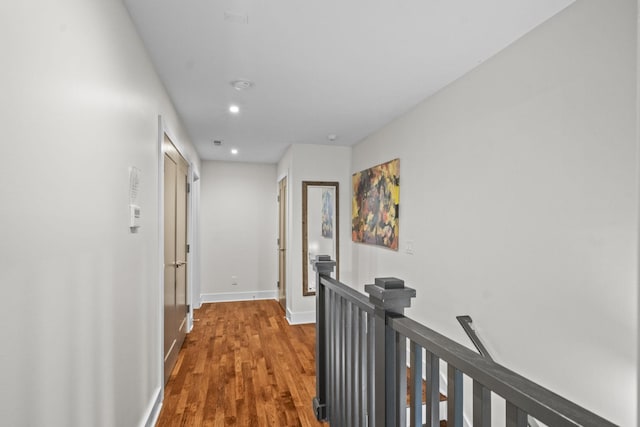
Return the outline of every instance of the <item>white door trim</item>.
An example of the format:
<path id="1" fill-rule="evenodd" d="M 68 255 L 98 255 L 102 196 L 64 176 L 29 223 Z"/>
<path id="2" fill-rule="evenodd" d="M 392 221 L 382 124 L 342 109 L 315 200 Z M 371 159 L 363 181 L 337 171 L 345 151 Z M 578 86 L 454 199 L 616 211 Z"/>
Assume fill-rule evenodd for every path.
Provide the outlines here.
<path id="1" fill-rule="evenodd" d="M 158 164 L 158 277 L 157 289 L 159 297 L 157 302 L 158 306 L 158 357 L 158 377 L 160 381 L 162 400 L 164 396 L 164 159 L 163 146 L 165 133 L 172 142 L 180 154 L 189 163 L 188 182 L 193 189 L 194 163 L 185 147 L 172 131 L 170 127 L 161 115 L 158 115 L 158 138 L 157 142 Z M 198 267 L 192 265 L 196 248 L 192 245 L 193 237 L 197 232 L 194 228 L 193 192 L 187 195 L 187 239 L 191 246 L 187 257 L 189 272 Z M 190 309 L 187 318 L 187 333 L 191 330 L 193 323 L 192 312 L 193 308 L 192 289 L 193 274 L 187 274 L 187 300 L 190 305 Z"/>

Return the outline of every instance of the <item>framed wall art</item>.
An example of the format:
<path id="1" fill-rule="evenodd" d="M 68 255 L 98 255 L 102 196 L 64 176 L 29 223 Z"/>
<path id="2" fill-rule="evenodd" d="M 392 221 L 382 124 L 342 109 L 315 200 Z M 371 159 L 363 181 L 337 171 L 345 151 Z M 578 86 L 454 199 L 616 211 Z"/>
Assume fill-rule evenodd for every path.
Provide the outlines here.
<path id="1" fill-rule="evenodd" d="M 353 174 L 352 179 L 353 194 L 352 205 L 352 241 L 381 246 L 398 251 L 399 227 L 400 159 L 395 159 L 390 161 Z"/>

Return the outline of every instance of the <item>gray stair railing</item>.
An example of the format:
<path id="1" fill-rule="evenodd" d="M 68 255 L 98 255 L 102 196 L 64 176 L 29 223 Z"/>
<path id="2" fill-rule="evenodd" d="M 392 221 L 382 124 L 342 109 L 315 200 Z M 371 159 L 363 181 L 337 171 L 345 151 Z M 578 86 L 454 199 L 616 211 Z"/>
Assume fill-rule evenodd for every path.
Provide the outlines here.
<path id="1" fill-rule="evenodd" d="M 336 263 L 327 256 L 317 256 L 313 264 L 317 275 L 316 288 L 316 396 L 312 401 L 317 420 L 328 422 L 333 427 L 381 427 L 420 426 L 439 427 L 441 418 L 447 419 L 447 427 L 461 427 L 463 423 L 463 376 L 471 378 L 473 386 L 472 424 L 476 427 L 491 427 L 491 400 L 493 393 L 506 400 L 506 427 L 526 427 L 529 415 L 549 426 L 609 427 L 615 425 L 605 419 L 405 316 L 404 310 L 415 295 L 415 290 L 405 287 L 403 281 L 395 278 L 378 278 L 373 285 L 364 286 L 369 297 L 330 277 Z M 440 360 L 447 364 L 447 414 L 440 414 Z M 426 390 L 426 402 L 423 402 L 423 386 Z M 411 350 L 407 364 L 407 344 Z M 421 418 L 425 404 L 426 419 Z"/>

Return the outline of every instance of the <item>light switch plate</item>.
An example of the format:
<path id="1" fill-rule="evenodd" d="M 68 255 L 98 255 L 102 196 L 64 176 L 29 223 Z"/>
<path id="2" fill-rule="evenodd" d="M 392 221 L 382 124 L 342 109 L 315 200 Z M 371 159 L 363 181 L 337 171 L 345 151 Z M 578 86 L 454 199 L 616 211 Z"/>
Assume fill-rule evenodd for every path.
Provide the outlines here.
<path id="1" fill-rule="evenodd" d="M 406 244 L 405 253 L 413 255 L 414 253 L 414 242 L 411 240 L 407 241 L 406 240 Z"/>

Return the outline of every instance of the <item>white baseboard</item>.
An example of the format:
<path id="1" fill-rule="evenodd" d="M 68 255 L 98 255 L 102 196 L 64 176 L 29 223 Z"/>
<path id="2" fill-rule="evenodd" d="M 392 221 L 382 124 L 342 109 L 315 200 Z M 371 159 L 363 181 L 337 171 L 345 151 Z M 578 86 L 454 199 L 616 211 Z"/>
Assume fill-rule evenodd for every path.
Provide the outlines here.
<path id="1" fill-rule="evenodd" d="M 154 392 L 150 401 L 144 413 L 141 421 L 138 427 L 151 427 L 155 426 L 159 416 L 162 405 L 162 390 L 159 386 Z"/>
<path id="2" fill-rule="evenodd" d="M 272 291 L 263 291 L 243 292 L 221 293 L 213 293 L 201 294 L 201 302 L 204 303 L 225 302 L 244 301 L 258 300 L 277 299 L 278 295 L 278 290 Z"/>
<path id="3" fill-rule="evenodd" d="M 315 311 L 306 312 L 302 312 L 292 313 L 287 307 L 287 312 L 286 319 L 290 325 L 307 324 L 316 322 L 316 315 Z"/>

